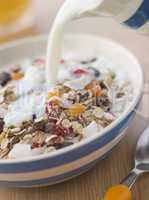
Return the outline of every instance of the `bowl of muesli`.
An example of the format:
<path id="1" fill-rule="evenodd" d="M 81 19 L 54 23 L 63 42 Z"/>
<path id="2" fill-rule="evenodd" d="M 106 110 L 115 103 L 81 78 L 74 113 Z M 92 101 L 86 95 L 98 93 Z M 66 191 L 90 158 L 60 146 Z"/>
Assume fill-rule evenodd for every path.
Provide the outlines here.
<path id="1" fill-rule="evenodd" d="M 47 86 L 45 79 L 45 56 L 47 41 L 46 36 L 25 39 L 7 44 L 0 47 L 0 109 L 0 185 L 11 187 L 32 187 L 55 184 L 64 181 L 80 174 L 86 171 L 94 165 L 98 160 L 102 160 L 123 137 L 126 129 L 133 118 L 142 96 L 143 80 L 143 75 L 141 67 L 136 58 L 126 49 L 119 44 L 111 40 L 95 36 L 84 34 L 70 34 L 65 37 L 63 48 L 62 58 L 60 62 L 58 79 L 55 87 Z"/>

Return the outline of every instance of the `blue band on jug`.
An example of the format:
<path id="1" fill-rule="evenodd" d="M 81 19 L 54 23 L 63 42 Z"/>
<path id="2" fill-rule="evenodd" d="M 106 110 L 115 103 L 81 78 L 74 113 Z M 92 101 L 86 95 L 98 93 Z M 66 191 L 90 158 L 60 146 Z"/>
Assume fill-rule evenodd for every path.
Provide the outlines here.
<path id="1" fill-rule="evenodd" d="M 128 20 L 124 22 L 124 24 L 130 27 L 135 29 L 139 28 L 145 24 L 149 19 L 149 0 L 144 0 L 140 7 L 139 8 L 132 17 L 128 19 Z"/>

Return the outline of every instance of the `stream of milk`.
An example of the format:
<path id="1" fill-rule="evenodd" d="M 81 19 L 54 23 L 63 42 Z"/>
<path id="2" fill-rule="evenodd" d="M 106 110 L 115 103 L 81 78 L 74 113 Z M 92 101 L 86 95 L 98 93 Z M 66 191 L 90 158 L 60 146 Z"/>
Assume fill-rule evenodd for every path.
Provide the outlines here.
<path id="1" fill-rule="evenodd" d="M 55 85 L 57 78 L 59 68 L 59 64 L 61 56 L 62 50 L 62 46 L 64 35 L 65 29 L 71 21 L 89 12 L 94 10 L 98 7 L 99 7 L 103 0 L 66 0 L 62 7 L 60 9 L 52 27 L 52 29 L 49 35 L 46 62 L 46 76 L 47 84 L 51 86 Z"/>

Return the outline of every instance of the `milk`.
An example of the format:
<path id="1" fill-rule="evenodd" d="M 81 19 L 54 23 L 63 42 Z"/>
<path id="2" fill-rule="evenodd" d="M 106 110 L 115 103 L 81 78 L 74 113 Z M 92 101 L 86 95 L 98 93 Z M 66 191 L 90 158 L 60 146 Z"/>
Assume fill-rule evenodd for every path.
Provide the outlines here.
<path id="1" fill-rule="evenodd" d="M 65 29 L 72 20 L 83 17 L 88 16 L 100 16 L 100 15 L 108 17 L 112 17 L 118 21 L 119 23 L 124 24 L 134 29 L 140 30 L 145 33 L 149 33 L 149 4 L 148 0 L 109 0 L 66 0 L 59 12 L 56 18 L 49 36 L 48 43 L 47 53 L 46 70 L 46 76 L 47 84 L 51 86 L 55 85 L 57 80 L 57 76 L 59 68 L 59 62 L 61 57 L 62 45 L 64 34 Z"/>

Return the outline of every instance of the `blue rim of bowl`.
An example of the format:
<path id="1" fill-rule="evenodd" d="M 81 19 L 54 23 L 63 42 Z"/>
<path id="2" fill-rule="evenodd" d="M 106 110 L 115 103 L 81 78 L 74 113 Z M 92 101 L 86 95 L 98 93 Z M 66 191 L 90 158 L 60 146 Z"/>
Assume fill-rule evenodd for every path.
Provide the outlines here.
<path id="1" fill-rule="evenodd" d="M 68 35 L 67 33 L 67 38 L 78 37 L 78 38 L 83 37 L 87 37 L 93 40 L 101 40 L 118 46 L 122 49 L 130 56 L 135 60 L 139 67 L 141 80 L 140 88 L 138 93 L 132 102 L 129 106 L 122 114 L 120 117 L 107 127 L 103 129 L 104 130 L 100 132 L 100 135 L 95 135 L 81 141 L 74 145 L 69 146 L 54 152 L 40 155 L 33 157 L 23 158 L 25 159 L 0 160 L 0 164 L 13 164 L 31 162 L 41 160 L 48 159 L 62 155 L 71 151 L 76 150 L 81 147 L 90 143 L 108 133 L 108 132 L 114 128 L 126 118 L 130 113 L 134 111 L 136 106 L 140 100 L 143 92 L 144 80 L 144 75 L 143 70 L 140 63 L 133 53 L 119 43 L 108 38 L 98 36 L 97 34 L 87 34 L 81 33 L 77 34 L 69 33 Z M 14 48 L 21 45 L 26 44 L 36 43 L 39 41 L 46 41 L 48 37 L 48 35 L 39 35 L 41 36 L 26 37 L 28 38 L 21 39 L 11 42 L 1 45 L 0 46 L 0 52 L 6 50 L 10 48 Z"/>

